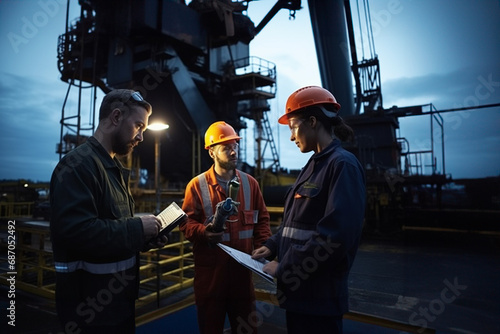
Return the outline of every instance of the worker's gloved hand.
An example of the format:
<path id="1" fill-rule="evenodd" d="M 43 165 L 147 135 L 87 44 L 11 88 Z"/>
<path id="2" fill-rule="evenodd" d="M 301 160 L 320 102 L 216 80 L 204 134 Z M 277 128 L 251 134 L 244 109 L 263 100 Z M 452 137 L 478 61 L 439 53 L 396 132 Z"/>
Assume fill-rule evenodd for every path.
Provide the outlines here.
<path id="1" fill-rule="evenodd" d="M 218 203 L 217 203 L 216 207 L 215 216 L 219 214 L 223 214 L 229 216 L 236 214 L 237 214 L 238 210 L 238 207 L 240 203 L 229 198 L 225 200 Z"/>
<path id="2" fill-rule="evenodd" d="M 141 219 L 143 227 L 143 238 L 145 242 L 149 242 L 149 241 L 157 236 L 161 227 L 161 223 L 160 221 L 156 216 L 152 215 L 145 215 L 147 216 L 142 216 Z"/>
<path id="3" fill-rule="evenodd" d="M 206 227 L 205 232 L 205 238 L 211 243 L 217 243 L 222 241 L 224 232 L 223 231 L 219 232 L 213 232 L 213 223 L 209 223 Z"/>
<path id="4" fill-rule="evenodd" d="M 239 208 L 237 206 L 239 203 L 232 200 L 231 198 L 227 198 L 227 199 L 218 203 L 215 208 L 215 214 L 206 221 L 204 225 L 210 225 L 207 231 L 214 232 L 223 232 L 226 228 L 225 224 L 229 217 L 237 213 Z"/>

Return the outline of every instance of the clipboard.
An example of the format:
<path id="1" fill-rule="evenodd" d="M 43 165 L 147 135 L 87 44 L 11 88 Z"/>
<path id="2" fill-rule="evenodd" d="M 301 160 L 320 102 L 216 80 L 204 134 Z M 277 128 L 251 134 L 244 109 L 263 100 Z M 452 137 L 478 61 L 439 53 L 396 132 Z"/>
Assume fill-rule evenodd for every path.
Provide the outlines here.
<path id="1" fill-rule="evenodd" d="M 275 285 L 274 277 L 264 272 L 262 269 L 266 263 L 270 262 L 264 259 L 257 260 L 252 259 L 250 255 L 220 243 L 216 243 L 219 247 L 233 258 L 239 263 L 250 270 L 266 280 L 266 281 Z"/>

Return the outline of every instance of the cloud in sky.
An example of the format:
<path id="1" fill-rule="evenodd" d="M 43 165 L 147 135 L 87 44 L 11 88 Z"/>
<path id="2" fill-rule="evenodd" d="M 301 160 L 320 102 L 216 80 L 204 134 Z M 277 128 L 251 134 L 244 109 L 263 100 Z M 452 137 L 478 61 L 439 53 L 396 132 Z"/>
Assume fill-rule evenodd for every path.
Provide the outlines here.
<path id="1" fill-rule="evenodd" d="M 500 102 L 500 34 L 500 2 L 496 0 L 421 0 L 370 1 L 373 22 L 377 25 L 375 40 L 376 52 L 380 60 L 384 108 L 396 105 L 401 107 L 432 103 L 439 109 Z M 66 1 L 58 0 L 28 1 L 0 1 L 0 47 L 2 51 L 0 66 L 0 115 L 4 129 L 0 143 L 1 155 L 0 178 L 27 178 L 47 182 L 58 159 L 55 148 L 59 140 L 61 111 L 68 84 L 60 82 L 57 67 L 57 37 L 64 32 Z M 296 12 L 294 20 L 290 20 L 288 11 L 282 9 L 250 44 L 251 54 L 273 62 L 277 65 L 277 98 L 269 102 L 272 109 L 269 115 L 275 139 L 279 144 L 280 159 L 282 167 L 296 169 L 305 164 L 310 154 L 301 154 L 290 140 L 289 128 L 277 124 L 277 118 L 283 113 L 287 96 L 299 87 L 312 84 L 321 86 L 307 4 L 304 0 L 304 9 Z M 499 148 L 500 107 L 482 110 L 443 114 L 445 133 L 446 171 L 455 178 L 495 176 L 500 174 Z M 412 147 L 429 145 L 428 121 L 410 117 L 401 121 L 401 135 L 413 140 Z M 249 15 L 257 25 L 272 6 L 273 1 L 258 1 L 250 3 Z M 79 15 L 79 7 L 73 0 L 70 21 Z M 12 33 L 25 38 L 20 44 L 12 43 Z M 26 27 L 31 23 L 35 28 L 29 35 Z M 67 107 L 74 110 L 76 105 L 73 99 Z"/>
<path id="2" fill-rule="evenodd" d="M 50 172 L 55 166 L 59 157 L 55 154 L 56 145 L 59 141 L 60 126 L 59 125 L 60 115 L 61 97 L 46 90 L 46 87 L 56 86 L 56 82 L 39 81 L 4 73 L 0 73 L 0 117 L 5 125 L 0 144 L 0 151 L 4 152 L 0 169 L 0 178 L 27 178 L 37 181 L 46 181 L 50 179 Z"/>
<path id="3" fill-rule="evenodd" d="M 412 78 L 403 78 L 386 81 L 383 87 L 383 95 L 387 105 L 396 105 L 400 107 L 432 103 L 437 110 L 442 110 L 477 106 L 500 103 L 500 71 L 492 72 L 491 68 L 485 69 L 477 68 L 464 69 L 445 74 L 438 74 Z M 442 113 L 444 133 L 446 173 L 451 173 L 454 178 L 460 178 L 494 176 L 500 175 L 500 122 L 500 106 L 495 108 L 479 109 Z M 411 150 L 427 150 L 431 148 L 430 125 L 430 116 L 414 116 L 400 119 L 401 133 L 413 143 Z M 440 155 L 441 139 L 441 132 L 434 122 L 434 145 Z M 429 107 L 423 110 L 428 111 Z"/>
<path id="4" fill-rule="evenodd" d="M 385 81 L 382 88 L 384 103 L 388 106 L 396 105 L 401 106 L 406 106 L 413 105 L 406 100 L 416 101 L 419 104 L 434 103 L 438 109 L 447 109 L 467 107 L 472 107 L 481 105 L 497 103 L 500 99 L 500 66 L 497 67 L 495 72 L 493 67 L 483 68 L 479 67 L 471 67 L 458 69 L 448 73 L 436 74 L 414 77 L 404 77 Z"/>

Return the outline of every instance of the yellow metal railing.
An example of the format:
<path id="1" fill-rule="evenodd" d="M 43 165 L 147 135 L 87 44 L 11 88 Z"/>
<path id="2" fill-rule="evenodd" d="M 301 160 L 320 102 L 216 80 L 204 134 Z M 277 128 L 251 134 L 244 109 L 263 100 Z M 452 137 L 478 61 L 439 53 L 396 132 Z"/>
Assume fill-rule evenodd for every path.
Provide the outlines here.
<path id="1" fill-rule="evenodd" d="M 0 218 L 24 217 L 31 217 L 33 212 L 34 202 L 0 202 Z"/>
<path id="2" fill-rule="evenodd" d="M 18 221 L 13 220 L 15 229 L 13 234 L 7 234 L 14 237 L 8 240 L 16 240 L 15 248 L 7 247 L 7 243 L 2 236 L 1 244 L 2 254 L 12 254 L 15 258 L 15 264 L 6 272 L 15 272 L 16 280 L 16 288 L 31 293 L 41 296 L 50 298 L 54 298 L 54 292 L 55 270 L 53 266 L 52 251 L 49 235 L 48 223 L 40 222 L 34 222 L 31 224 L 22 224 Z M 9 275 L 6 273 L 0 273 L 0 283 L 8 285 L 7 279 Z M 1 262 L 7 262 L 7 259 L 2 257 Z M 2 229 L 7 228 L 3 224 Z M 7 248 L 10 252 L 6 252 Z"/>
<path id="3" fill-rule="evenodd" d="M 184 235 L 176 227 L 171 234 L 171 238 L 173 239 L 178 237 L 178 241 L 171 241 L 163 248 L 159 250 L 154 250 L 141 254 L 141 264 L 140 268 L 141 278 L 140 285 L 142 290 L 151 291 L 141 296 L 136 303 L 136 309 L 144 306 L 156 300 L 158 303 L 160 299 L 173 293 L 193 286 L 194 268 L 193 252 L 190 249 L 190 242 L 184 239 Z"/>
<path id="4" fill-rule="evenodd" d="M 55 296 L 55 271 L 51 244 L 50 239 L 49 223 L 45 221 L 39 221 L 23 222 L 17 221 L 15 225 L 15 238 L 16 242 L 14 250 L 15 256 L 15 266 L 9 269 L 7 256 L 9 247 L 7 240 L 8 235 L 6 225 L 2 225 L 0 247 L 2 256 L 0 260 L 2 271 L 0 275 L 0 284 L 9 285 L 8 278 L 15 272 L 17 289 L 39 296 L 53 300 Z M 141 254 L 140 279 L 140 288 L 141 294 L 136 306 L 141 307 L 158 298 L 162 298 L 177 291 L 191 287 L 193 283 L 194 265 L 190 244 L 176 228 L 169 237 L 173 240 L 162 249 L 152 250 Z"/>

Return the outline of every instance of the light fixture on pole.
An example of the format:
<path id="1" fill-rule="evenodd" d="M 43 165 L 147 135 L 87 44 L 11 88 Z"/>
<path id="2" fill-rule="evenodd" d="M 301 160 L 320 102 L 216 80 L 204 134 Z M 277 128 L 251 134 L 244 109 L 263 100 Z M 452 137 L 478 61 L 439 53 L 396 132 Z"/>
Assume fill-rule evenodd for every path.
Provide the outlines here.
<path id="1" fill-rule="evenodd" d="M 155 178 L 156 200 L 156 209 L 155 214 L 159 214 L 161 212 L 160 203 L 161 194 L 160 187 L 160 153 L 161 143 L 160 139 L 161 133 L 165 130 L 169 128 L 169 125 L 161 122 L 156 122 L 149 125 L 147 128 L 155 132 Z"/>

